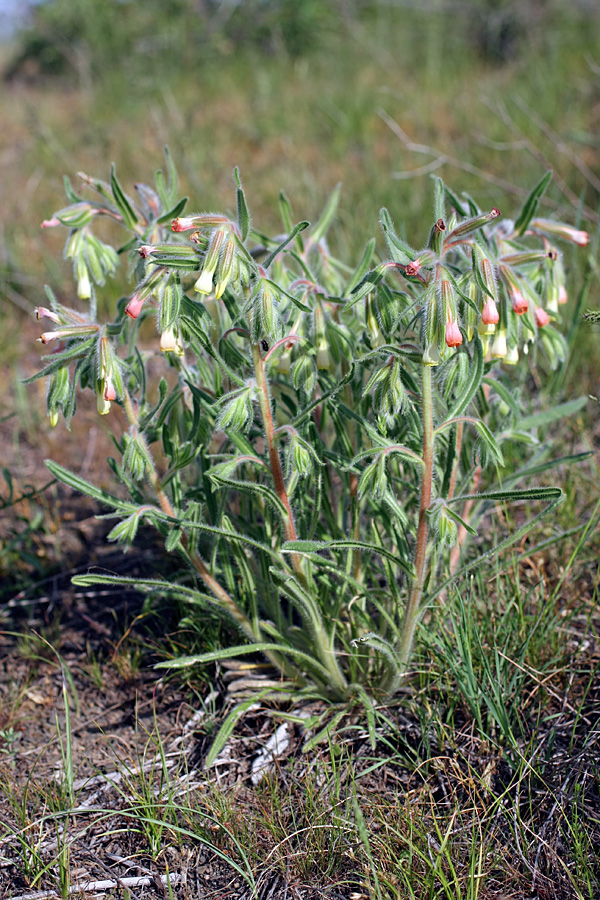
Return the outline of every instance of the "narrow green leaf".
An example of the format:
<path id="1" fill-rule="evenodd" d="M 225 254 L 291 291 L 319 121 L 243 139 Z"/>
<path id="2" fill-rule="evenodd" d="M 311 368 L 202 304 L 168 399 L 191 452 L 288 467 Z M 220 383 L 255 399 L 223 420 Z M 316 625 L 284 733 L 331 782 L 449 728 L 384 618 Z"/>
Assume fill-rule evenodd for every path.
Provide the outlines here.
<path id="1" fill-rule="evenodd" d="M 188 201 L 189 197 L 185 197 L 180 200 L 167 212 L 161 215 L 157 220 L 158 225 L 167 223 L 181 215 Z"/>
<path id="2" fill-rule="evenodd" d="M 523 235 L 536 212 L 540 200 L 544 194 L 552 178 L 552 171 L 547 171 L 532 191 L 523 206 L 515 225 L 515 232 L 519 235 Z"/>
<path id="3" fill-rule="evenodd" d="M 279 195 L 279 206 L 284 226 L 288 234 L 292 229 L 292 213 L 289 201 L 284 191 L 282 190 Z M 301 246 L 301 253 L 303 249 Z"/>
<path id="4" fill-rule="evenodd" d="M 550 424 L 553 422 L 574 414 L 578 412 L 585 407 L 589 400 L 588 396 L 582 396 L 577 398 L 536 414 L 531 415 L 518 420 L 515 427 L 522 431 L 528 431 L 532 429 Z"/>
<path id="5" fill-rule="evenodd" d="M 564 494 L 561 489 L 554 487 L 546 488 L 533 488 L 520 491 L 508 491 L 488 492 L 472 495 L 465 495 L 445 502 L 449 503 L 456 503 L 471 499 L 477 502 L 481 500 L 492 499 L 500 501 L 524 500 L 539 500 L 548 503 L 547 507 L 490 550 L 484 553 L 478 553 L 478 556 L 440 584 L 436 582 L 433 592 L 426 597 L 427 601 L 438 597 L 441 591 L 468 571 L 488 561 L 518 541 L 524 536 L 532 533 L 537 522 L 554 511 L 564 501 Z"/>
<path id="6" fill-rule="evenodd" d="M 250 217 L 238 169 L 237 166 L 234 170 L 234 178 L 237 189 L 237 213 L 240 232 L 241 240 L 245 241 L 248 235 L 250 228 Z"/>
<path id="7" fill-rule="evenodd" d="M 291 657 L 303 664 L 306 669 L 318 671 L 322 679 L 327 683 L 330 678 L 329 674 L 323 666 L 311 656 L 293 647 L 283 644 L 258 642 L 247 645 L 224 648 L 197 655 L 177 658 L 157 663 L 154 668 L 161 669 L 165 668 L 172 669 L 187 668 L 191 666 L 249 654 L 274 652 Z"/>
<path id="8" fill-rule="evenodd" d="M 318 243 L 324 237 L 332 223 L 336 213 L 341 189 L 341 182 L 339 182 L 329 197 L 319 220 L 311 231 L 311 238 L 314 243 Z"/>
<path id="9" fill-rule="evenodd" d="M 349 297 L 353 290 L 358 285 L 365 275 L 369 268 L 374 252 L 376 244 L 375 238 L 371 238 L 367 243 L 361 259 L 356 269 L 346 287 L 343 293 L 343 297 Z"/>
<path id="10" fill-rule="evenodd" d="M 138 508 L 136 505 L 122 500 L 95 486 L 79 476 L 71 472 L 60 465 L 50 460 L 45 460 L 45 464 L 54 476 L 64 483 L 76 490 L 98 501 L 109 505 L 120 511 L 129 513 L 136 512 Z"/>
<path id="11" fill-rule="evenodd" d="M 300 233 L 309 227 L 310 223 L 306 221 L 302 221 L 295 226 L 289 234 L 276 249 L 271 252 L 263 264 L 264 268 L 268 270 L 268 269 L 274 260 L 283 249 Z"/>
<path id="12" fill-rule="evenodd" d="M 371 552 L 384 557 L 398 566 L 408 574 L 412 576 L 413 572 L 413 568 L 411 563 L 395 555 L 385 548 L 366 542 L 351 540 L 335 540 L 324 542 L 294 541 L 288 541 L 283 544 L 280 552 L 287 553 L 310 553 L 325 549 L 333 550 L 338 549 L 354 549 Z M 308 549 L 306 545 L 311 546 L 318 545 L 316 550 Z"/>
<path id="13" fill-rule="evenodd" d="M 440 219 L 444 221 L 446 217 L 445 206 L 445 187 L 441 178 L 437 177 L 434 180 L 434 216 L 436 220 Z"/>
<path id="14" fill-rule="evenodd" d="M 213 764 L 237 725 L 247 711 L 258 701 L 259 701 L 269 693 L 269 690 L 263 690 L 256 695 L 240 703 L 227 715 L 214 740 L 210 750 L 205 759 L 205 768 L 210 768 Z"/>
<path id="15" fill-rule="evenodd" d="M 71 204 L 81 203 L 81 197 L 76 193 L 68 176 L 64 174 L 63 179 L 64 187 L 67 198 Z"/>
<path id="16" fill-rule="evenodd" d="M 463 413 L 475 396 L 481 384 L 484 368 L 483 347 L 478 335 L 475 334 L 473 345 L 473 359 L 470 367 L 468 380 L 454 406 L 450 412 L 448 417 L 453 418 Z"/>
<path id="17" fill-rule="evenodd" d="M 511 411 L 517 418 L 521 415 L 521 411 L 518 406 L 510 390 L 500 381 L 496 378 L 486 376 L 482 378 L 482 382 L 490 387 L 492 391 L 495 391 L 503 402 L 509 407 Z"/>
<path id="18" fill-rule="evenodd" d="M 131 229 L 137 224 L 138 219 L 129 200 L 123 191 L 116 176 L 116 170 L 114 162 L 111 166 L 111 187 L 116 204 L 123 217 L 123 221 L 126 226 Z"/>
<path id="19" fill-rule="evenodd" d="M 477 530 L 470 525 L 457 513 L 448 506 L 446 508 L 446 512 L 458 525 L 463 527 L 469 534 L 473 536 L 477 536 Z"/>
<path id="20" fill-rule="evenodd" d="M 90 351 L 95 351 L 97 339 L 95 337 L 87 340 L 78 342 L 68 349 L 57 354 L 50 354 L 42 358 L 51 360 L 51 362 L 41 370 L 28 378 L 22 381 L 23 384 L 28 384 L 51 374 L 64 366 L 66 363 L 84 356 Z"/>
<path id="21" fill-rule="evenodd" d="M 402 265 L 406 265 L 416 259 L 418 253 L 412 247 L 400 238 L 396 233 L 392 219 L 387 209 L 385 207 L 380 210 L 380 225 L 384 233 L 389 250 L 394 261 Z"/>

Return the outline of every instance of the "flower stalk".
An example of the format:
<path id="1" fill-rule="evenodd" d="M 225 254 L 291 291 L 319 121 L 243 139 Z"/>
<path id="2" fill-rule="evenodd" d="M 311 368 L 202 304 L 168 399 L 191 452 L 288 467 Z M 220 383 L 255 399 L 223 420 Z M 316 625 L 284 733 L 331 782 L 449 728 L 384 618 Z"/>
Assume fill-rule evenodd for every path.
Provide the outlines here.
<path id="1" fill-rule="evenodd" d="M 420 605 L 427 573 L 429 526 L 428 512 L 431 505 L 433 482 L 434 448 L 432 377 L 432 367 L 425 362 L 421 367 L 422 401 L 422 428 L 423 432 L 422 457 L 424 463 L 421 486 L 418 523 L 414 561 L 414 576 L 410 589 L 402 627 L 402 634 L 398 654 L 398 666 L 401 674 L 406 675 L 419 616 Z"/>

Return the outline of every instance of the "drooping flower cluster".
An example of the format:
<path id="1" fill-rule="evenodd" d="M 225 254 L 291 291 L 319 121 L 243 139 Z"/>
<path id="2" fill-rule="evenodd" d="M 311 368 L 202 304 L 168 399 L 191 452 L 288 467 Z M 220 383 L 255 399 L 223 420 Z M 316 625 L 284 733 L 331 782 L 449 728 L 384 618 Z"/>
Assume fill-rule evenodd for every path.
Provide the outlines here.
<path id="1" fill-rule="evenodd" d="M 437 182 L 434 222 L 426 248 L 416 251 L 397 236 L 387 210 L 382 211 L 381 222 L 391 258 L 369 271 L 375 243 L 371 242 L 354 277 L 346 284 L 340 264 L 331 257 L 324 238 L 337 204 L 337 189 L 321 220 L 305 240 L 299 237 L 307 222 L 292 229 L 287 206 L 285 214 L 287 235 L 261 246 L 260 241 L 249 250 L 250 226 L 238 174 L 238 222 L 216 213 L 179 216 L 186 201 L 177 201 L 175 178 L 167 189 L 157 181 L 157 191 L 138 184 L 138 204 L 124 194 L 112 172 L 110 185 L 84 176 L 85 183 L 100 195 L 99 203 L 84 202 L 69 188 L 70 205 L 42 224 L 46 227 L 64 225 L 70 229 L 64 255 L 73 261 L 78 297 L 91 300 L 87 318 L 52 301 L 52 311 L 41 306 L 37 316 L 50 318 L 58 327 L 39 338 L 44 343 L 63 341 L 51 359 L 52 377 L 64 387 L 49 391 L 48 412 L 55 422 L 57 409 L 68 406 L 64 398 L 69 380 L 55 375 L 62 357 L 66 365 L 79 358 L 76 347 L 79 342 L 82 358 L 94 346 L 88 362 L 101 413 L 109 412 L 111 402 L 123 395 L 121 369 L 114 342 L 127 321 L 141 319 L 144 310 L 155 312 L 161 352 L 182 358 L 196 327 L 225 359 L 235 357 L 245 340 L 266 342 L 270 359 L 275 354 L 278 371 L 312 392 L 319 371 L 344 374 L 358 302 L 363 302 L 366 346 L 382 353 L 416 324 L 416 347 L 425 365 L 436 366 L 466 342 L 480 339 L 485 357 L 513 365 L 532 343 L 540 341 L 553 366 L 561 358 L 564 342 L 552 324 L 567 298 L 561 254 L 551 241 L 561 239 L 584 247 L 588 233 L 554 221 L 523 214 L 516 222 L 501 220 L 497 207 L 483 213 L 470 201 L 460 201 Z M 113 248 L 99 241 L 89 228 L 100 214 L 128 227 L 135 237 L 129 245 L 138 283 L 109 332 L 95 322 L 95 290 L 115 269 L 118 257 Z M 391 350 L 382 367 L 365 378 L 376 398 L 376 408 L 386 419 L 403 410 L 406 399 L 402 367 Z M 453 209 L 445 212 L 448 198 Z"/>

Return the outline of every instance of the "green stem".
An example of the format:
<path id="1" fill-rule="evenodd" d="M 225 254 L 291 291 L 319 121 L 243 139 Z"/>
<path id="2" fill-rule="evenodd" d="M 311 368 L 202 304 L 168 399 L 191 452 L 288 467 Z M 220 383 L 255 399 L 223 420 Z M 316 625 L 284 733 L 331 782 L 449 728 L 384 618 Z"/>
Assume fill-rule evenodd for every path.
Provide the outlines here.
<path id="1" fill-rule="evenodd" d="M 418 620 L 419 610 L 427 569 L 429 528 L 428 511 L 431 504 L 433 475 L 434 447 L 432 388 L 432 366 L 422 364 L 422 407 L 423 429 L 423 458 L 424 468 L 422 480 L 419 516 L 415 555 L 415 576 L 411 586 L 403 623 L 403 631 L 398 656 L 398 662 L 401 676 L 405 676 L 412 649 L 414 636 Z"/>
<path id="2" fill-rule="evenodd" d="M 258 395 L 273 481 L 275 490 L 286 511 L 283 521 L 285 536 L 287 541 L 296 541 L 297 537 L 293 515 L 284 479 L 280 456 L 276 444 L 270 394 L 263 360 L 259 343 L 253 343 L 252 348 Z M 300 576 L 302 583 L 305 579 L 299 554 L 292 554 L 292 559 L 296 574 Z"/>
<path id="3" fill-rule="evenodd" d="M 219 603 L 232 617 L 238 624 L 246 636 L 252 641 L 262 640 L 262 634 L 256 634 L 251 622 L 223 587 L 214 579 L 204 561 L 196 551 L 190 549 L 187 536 L 184 532 L 182 536 L 182 544 L 189 558 L 206 586 L 215 597 Z M 162 487 L 155 465 L 143 434 L 139 432 L 137 415 L 129 393 L 125 391 L 124 400 L 124 405 L 128 420 L 137 433 L 136 437 L 139 444 L 144 449 L 146 460 L 148 478 L 155 492 L 161 508 L 166 515 L 175 518 L 175 513 L 168 497 Z M 273 654 L 265 653 L 277 668 L 282 668 L 281 660 Z"/>
<path id="4" fill-rule="evenodd" d="M 259 343 L 253 343 L 252 350 L 259 399 L 274 486 L 275 490 L 287 513 L 283 521 L 285 536 L 287 541 L 296 541 L 297 537 L 291 506 L 286 488 L 279 454 L 276 443 L 269 387 Z M 346 681 L 339 667 L 333 648 L 326 632 L 319 621 L 314 625 L 314 637 L 321 661 L 330 673 L 333 685 L 343 694 L 347 688 Z M 292 558 L 295 573 L 301 585 L 308 590 L 310 589 L 300 555 L 293 553 Z"/>

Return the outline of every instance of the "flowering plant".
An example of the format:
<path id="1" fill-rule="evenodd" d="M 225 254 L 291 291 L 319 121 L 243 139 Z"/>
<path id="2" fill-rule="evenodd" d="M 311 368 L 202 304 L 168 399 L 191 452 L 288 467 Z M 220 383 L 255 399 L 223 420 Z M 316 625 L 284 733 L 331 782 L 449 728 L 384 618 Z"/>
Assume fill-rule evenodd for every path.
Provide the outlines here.
<path id="1" fill-rule="evenodd" d="M 536 439 L 522 415 L 507 365 L 537 366 L 542 356 L 554 368 L 565 356 L 565 342 L 556 326 L 566 295 L 562 257 L 554 239 L 586 244 L 587 233 L 537 216 L 539 202 L 550 181 L 549 172 L 534 189 L 515 221 L 502 219 L 497 208 L 483 213 L 469 197 L 457 197 L 438 179 L 435 183 L 434 221 L 426 247 L 416 251 L 399 236 L 386 209 L 379 216 L 389 256 L 377 262 L 375 239 L 369 241 L 359 262 L 351 267 L 331 254 L 326 238 L 335 216 L 339 190 L 333 192 L 317 224 L 294 223 L 287 198 L 279 198 L 285 234 L 272 238 L 252 228 L 241 181 L 236 169 L 237 216 L 207 213 L 182 216 L 186 201 L 178 198 L 176 173 L 167 154 L 168 178 L 159 170 L 154 188 L 137 184 L 137 201 L 126 195 L 112 170 L 110 183 L 82 176 L 94 199 L 84 200 L 66 182 L 69 205 L 42 224 L 68 227 L 66 257 L 72 260 L 79 299 L 89 304 L 85 314 L 61 304 L 49 289 L 50 308 L 38 307 L 37 316 L 54 324 L 39 340 L 53 346 L 38 377 L 48 378 L 48 413 L 54 426 L 61 412 L 68 424 L 74 412 L 78 384 L 96 392 L 99 413 L 108 416 L 114 403 L 124 407 L 130 428 L 115 438 L 121 456 L 113 469 L 130 496 L 126 500 L 109 494 L 49 461 L 54 476 L 110 507 L 116 523 L 108 539 L 132 545 L 142 519 L 160 531 L 167 548 L 187 562 L 175 582 L 94 574 L 76 577 L 77 584 L 118 583 L 177 597 L 195 607 L 210 604 L 234 620 L 243 640 L 239 645 L 164 663 L 173 667 L 260 651 L 280 673 L 277 688 L 302 688 L 335 698 L 394 693 L 407 674 L 420 611 L 442 594 L 450 578 L 509 546 L 530 531 L 532 521 L 520 526 L 489 551 L 472 541 L 483 518 L 499 504 L 521 500 L 545 502 L 533 521 L 561 503 L 559 487 L 519 487 L 528 470 L 504 471 L 503 444 Z M 98 323 L 96 296 L 122 258 L 129 259 L 137 286 L 119 302 L 112 323 Z M 129 232 L 119 252 L 93 234 L 98 217 L 107 217 Z M 175 377 L 151 386 L 145 368 L 160 349 Z M 142 341 L 140 326 L 146 318 L 155 318 L 159 339 Z"/>

